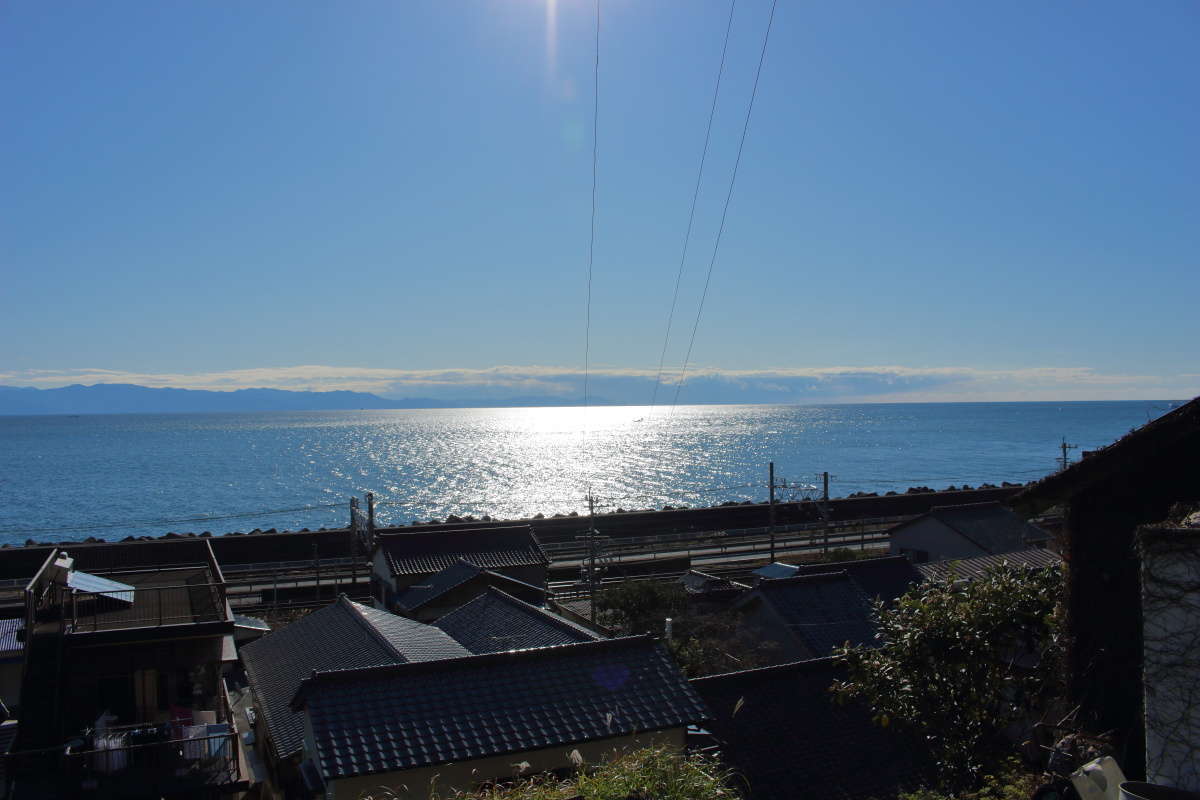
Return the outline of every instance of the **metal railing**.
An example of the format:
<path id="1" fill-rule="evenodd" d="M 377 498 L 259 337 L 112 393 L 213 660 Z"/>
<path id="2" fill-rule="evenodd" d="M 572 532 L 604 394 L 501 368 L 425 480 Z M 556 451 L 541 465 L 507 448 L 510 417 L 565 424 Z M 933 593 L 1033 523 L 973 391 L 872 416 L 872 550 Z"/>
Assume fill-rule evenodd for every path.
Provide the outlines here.
<path id="1" fill-rule="evenodd" d="M 198 583 L 170 586 L 137 587 L 127 592 L 81 592 L 59 587 L 65 633 L 72 634 L 135 628 L 223 621 L 226 613 L 226 586 L 221 583 Z M 121 595 L 130 595 L 129 602 Z"/>

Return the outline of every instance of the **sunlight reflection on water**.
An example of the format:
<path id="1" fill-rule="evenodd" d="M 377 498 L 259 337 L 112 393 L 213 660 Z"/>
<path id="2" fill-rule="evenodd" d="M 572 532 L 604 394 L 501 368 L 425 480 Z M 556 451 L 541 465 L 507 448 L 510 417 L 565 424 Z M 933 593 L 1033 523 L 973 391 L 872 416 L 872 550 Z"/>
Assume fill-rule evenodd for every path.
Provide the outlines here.
<path id="1" fill-rule="evenodd" d="M 146 525 L 121 525 L 93 533 L 111 539 L 134 533 L 345 526 L 347 497 L 375 492 L 381 523 L 402 524 L 454 514 L 511 518 L 585 510 L 588 491 L 597 495 L 602 510 L 709 504 L 765 497 L 767 462 L 774 459 L 779 478 L 815 484 L 822 469 L 834 474 L 833 492 L 905 490 L 908 486 L 1031 480 L 1051 470 L 1061 435 L 1088 448 L 1104 445 L 1146 420 L 1148 403 L 928 404 L 853 406 L 685 406 L 675 409 L 635 407 L 475 409 L 0 418 L 0 542 L 81 538 L 89 533 L 30 529 L 148 521 Z M 305 506 L 337 502 L 337 508 L 242 519 L 169 525 L 156 521 Z"/>

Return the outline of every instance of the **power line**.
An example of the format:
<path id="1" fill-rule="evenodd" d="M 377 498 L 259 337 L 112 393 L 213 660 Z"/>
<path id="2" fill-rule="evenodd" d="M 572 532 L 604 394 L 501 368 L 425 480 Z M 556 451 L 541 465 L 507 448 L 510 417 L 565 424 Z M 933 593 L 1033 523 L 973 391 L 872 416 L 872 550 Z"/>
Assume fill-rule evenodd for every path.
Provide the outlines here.
<path id="1" fill-rule="evenodd" d="M 772 27 L 778 0 L 772 0 L 772 4 L 751 94 L 726 198 L 705 281 L 689 343 L 672 402 L 671 413 L 673 414 L 685 378 L 712 275 L 720 244 L 726 224 L 726 220 L 746 139 Z"/>
<path id="2" fill-rule="evenodd" d="M 588 407 L 588 401 L 590 354 L 590 319 L 595 236 L 596 225 L 598 160 L 598 117 L 600 38 L 600 0 L 595 1 L 596 16 L 595 35 L 594 72 L 593 135 L 592 168 L 591 211 L 590 231 L 586 280 L 585 345 L 583 395 L 584 407 Z M 583 434 L 586 442 L 586 426 Z"/>
<path id="3" fill-rule="evenodd" d="M 705 137 L 692 199 L 680 261 L 676 276 L 670 309 L 650 406 L 652 410 L 656 403 L 657 393 L 660 385 L 673 322 L 673 316 L 676 309 L 681 281 L 685 266 L 700 188 L 710 142 L 711 134 L 726 58 L 736 1 L 731 0 L 730 8 L 713 96 L 707 123 Z"/>

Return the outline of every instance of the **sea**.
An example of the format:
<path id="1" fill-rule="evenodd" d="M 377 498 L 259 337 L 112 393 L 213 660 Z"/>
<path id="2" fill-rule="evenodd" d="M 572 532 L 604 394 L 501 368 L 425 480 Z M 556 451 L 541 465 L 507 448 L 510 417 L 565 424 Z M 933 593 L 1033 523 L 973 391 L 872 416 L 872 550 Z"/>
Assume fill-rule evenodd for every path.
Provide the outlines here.
<path id="1" fill-rule="evenodd" d="M 1058 469 L 1064 440 L 1069 460 L 1104 446 L 1179 405 L 1181 401 L 1126 401 L 786 406 L 732 405 L 452 409 L 365 411 L 0 417 L 0 545 L 184 533 L 314 529 L 347 525 L 349 498 L 375 494 L 378 522 L 392 525 L 459 517 L 511 519 L 585 511 L 591 495 L 599 512 L 684 506 L 695 507 L 768 497 L 768 463 L 774 462 L 779 500 L 809 498 L 822 491 L 823 473 L 830 473 L 830 495 L 1029 482 Z"/>

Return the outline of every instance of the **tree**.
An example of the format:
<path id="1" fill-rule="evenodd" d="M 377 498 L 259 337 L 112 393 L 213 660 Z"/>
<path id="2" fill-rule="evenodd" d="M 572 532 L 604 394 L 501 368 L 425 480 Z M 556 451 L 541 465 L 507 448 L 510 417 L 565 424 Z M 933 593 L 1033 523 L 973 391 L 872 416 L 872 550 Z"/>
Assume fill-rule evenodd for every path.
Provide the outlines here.
<path id="1" fill-rule="evenodd" d="M 1002 734 L 1011 724 L 1031 722 L 1056 686 L 1058 630 L 1056 613 L 1062 582 L 1058 568 L 1031 570 L 1004 565 L 975 580 L 928 582 L 913 587 L 890 610 L 876 604 L 879 647 L 845 647 L 836 652 L 847 668 L 848 677 L 833 686 L 838 699 L 861 698 L 874 709 L 876 723 L 911 726 L 924 737 L 947 786 L 970 786 L 1005 756 Z"/>
<path id="2" fill-rule="evenodd" d="M 686 592 L 679 584 L 648 581 L 628 581 L 597 595 L 598 621 L 622 635 L 645 634 L 663 637 L 666 617 L 672 619 L 673 630 L 671 638 L 667 643 L 675 660 L 688 677 L 698 677 L 770 665 L 780 661 L 781 649 L 778 643 L 761 639 L 757 633 L 744 626 L 740 615 L 732 611 L 710 611 L 702 614 L 690 608 Z"/>

